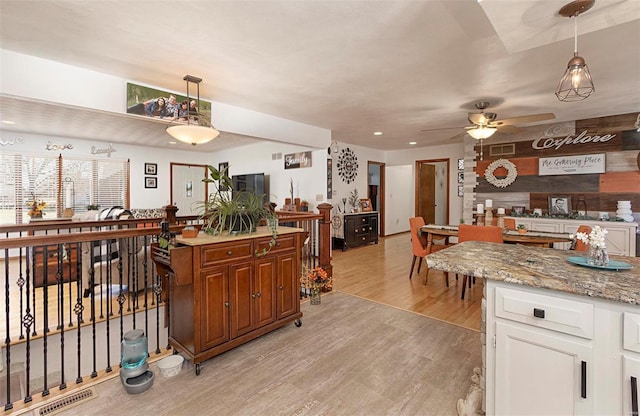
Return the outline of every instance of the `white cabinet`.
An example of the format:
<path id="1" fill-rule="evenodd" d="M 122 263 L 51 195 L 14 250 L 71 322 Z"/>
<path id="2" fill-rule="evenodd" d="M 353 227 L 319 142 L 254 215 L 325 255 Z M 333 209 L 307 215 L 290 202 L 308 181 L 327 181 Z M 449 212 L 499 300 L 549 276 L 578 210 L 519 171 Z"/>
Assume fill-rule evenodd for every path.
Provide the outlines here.
<path id="1" fill-rule="evenodd" d="M 495 363 L 495 412 L 488 414 L 503 415 L 558 415 L 591 414 L 593 409 L 593 399 L 592 377 L 590 366 L 593 360 L 593 350 L 590 342 L 585 342 L 577 338 L 564 336 L 545 331 L 528 329 L 526 325 L 496 322 L 496 355 L 503 357 Z"/>
<path id="2" fill-rule="evenodd" d="M 637 405 L 637 385 L 640 378 L 640 305 L 609 301 L 545 289 L 540 289 L 491 280 L 486 280 L 486 323 L 485 376 L 486 386 L 485 407 L 487 415 L 576 415 L 581 414 L 604 415 L 632 415 Z"/>
<path id="3" fill-rule="evenodd" d="M 608 253 L 614 255 L 635 256 L 636 248 L 636 237 L 637 223 L 617 222 L 609 221 L 605 222 L 599 221 L 574 220 L 564 219 L 539 218 L 519 217 L 513 217 L 516 221 L 517 225 L 522 224 L 526 225 L 528 229 L 539 231 L 575 233 L 580 225 L 588 225 L 592 227 L 598 225 L 607 229 L 606 242 Z M 568 249 L 570 245 L 569 243 L 555 243 L 553 248 Z"/>

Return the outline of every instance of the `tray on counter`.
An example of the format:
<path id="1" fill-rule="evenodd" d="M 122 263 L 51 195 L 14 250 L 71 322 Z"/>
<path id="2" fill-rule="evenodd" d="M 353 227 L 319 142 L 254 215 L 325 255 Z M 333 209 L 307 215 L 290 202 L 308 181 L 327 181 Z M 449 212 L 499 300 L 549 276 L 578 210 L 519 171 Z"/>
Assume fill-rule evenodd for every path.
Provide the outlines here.
<path id="1" fill-rule="evenodd" d="M 619 271 L 622 270 L 628 270 L 632 268 L 631 264 L 625 262 L 613 260 L 610 260 L 608 264 L 604 266 L 601 266 L 589 264 L 588 265 L 586 257 L 582 256 L 572 256 L 567 258 L 570 263 L 586 267 L 598 269 Z"/>

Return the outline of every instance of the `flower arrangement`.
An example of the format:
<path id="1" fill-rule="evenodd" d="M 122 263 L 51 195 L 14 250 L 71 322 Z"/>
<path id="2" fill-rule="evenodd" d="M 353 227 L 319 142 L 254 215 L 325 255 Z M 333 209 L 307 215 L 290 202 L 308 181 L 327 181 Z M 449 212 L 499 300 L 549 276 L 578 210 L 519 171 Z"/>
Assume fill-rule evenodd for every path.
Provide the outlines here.
<path id="1" fill-rule="evenodd" d="M 40 217 L 44 214 L 43 211 L 47 206 L 47 203 L 43 200 L 38 200 L 32 192 L 32 200 L 28 201 L 26 204 L 30 209 L 27 215 L 33 218 Z"/>
<path id="2" fill-rule="evenodd" d="M 328 275 L 326 271 L 321 267 L 316 267 L 305 273 L 301 279 L 301 283 L 304 287 L 309 289 L 314 292 L 318 292 L 324 287 L 330 290 L 332 287 L 333 280 Z"/>
<path id="3" fill-rule="evenodd" d="M 605 237 L 608 231 L 600 226 L 594 226 L 589 234 L 580 232 L 576 233 L 575 238 L 587 244 L 591 247 L 604 249 L 606 246 Z"/>

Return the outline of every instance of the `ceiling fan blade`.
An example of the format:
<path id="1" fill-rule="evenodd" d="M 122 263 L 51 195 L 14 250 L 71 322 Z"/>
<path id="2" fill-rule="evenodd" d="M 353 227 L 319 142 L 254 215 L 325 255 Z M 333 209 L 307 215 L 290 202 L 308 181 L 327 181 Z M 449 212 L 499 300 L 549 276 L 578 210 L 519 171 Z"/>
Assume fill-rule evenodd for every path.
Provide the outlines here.
<path id="1" fill-rule="evenodd" d="M 551 113 L 540 113 L 542 114 L 529 115 L 516 117 L 493 121 L 489 125 L 493 127 L 508 125 L 523 124 L 535 122 L 556 119 L 555 114 Z"/>
<path id="2" fill-rule="evenodd" d="M 474 124 L 483 125 L 487 124 L 489 120 L 487 119 L 483 113 L 468 113 L 468 119 L 470 123 Z"/>
<path id="3" fill-rule="evenodd" d="M 515 134 L 521 132 L 525 129 L 519 127 L 508 125 L 500 125 L 502 126 L 497 126 L 498 131 L 496 132 L 501 133 Z"/>
<path id="4" fill-rule="evenodd" d="M 466 131 L 464 132 L 459 133 L 452 137 L 447 140 L 453 140 L 458 139 L 463 137 L 467 134 Z"/>
<path id="5" fill-rule="evenodd" d="M 423 132 L 436 131 L 444 130 L 459 129 L 464 128 L 464 126 L 463 126 L 460 126 L 456 127 L 446 127 L 440 128 L 426 129 L 422 129 L 419 131 Z"/>

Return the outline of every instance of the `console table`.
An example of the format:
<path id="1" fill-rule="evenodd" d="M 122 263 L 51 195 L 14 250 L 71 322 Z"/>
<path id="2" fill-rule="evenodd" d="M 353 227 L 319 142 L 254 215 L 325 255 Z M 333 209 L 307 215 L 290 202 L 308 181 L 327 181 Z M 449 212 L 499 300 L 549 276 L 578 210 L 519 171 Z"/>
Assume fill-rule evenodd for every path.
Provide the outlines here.
<path id="1" fill-rule="evenodd" d="M 332 217 L 332 240 L 334 248 L 340 248 L 344 251 L 348 248 L 373 243 L 378 244 L 378 211 L 372 211 L 370 212 L 335 214 Z"/>

